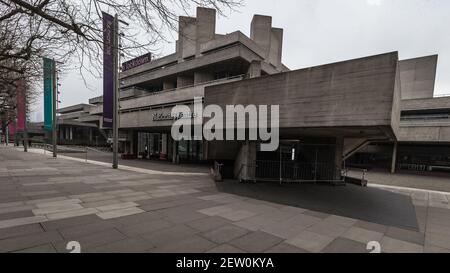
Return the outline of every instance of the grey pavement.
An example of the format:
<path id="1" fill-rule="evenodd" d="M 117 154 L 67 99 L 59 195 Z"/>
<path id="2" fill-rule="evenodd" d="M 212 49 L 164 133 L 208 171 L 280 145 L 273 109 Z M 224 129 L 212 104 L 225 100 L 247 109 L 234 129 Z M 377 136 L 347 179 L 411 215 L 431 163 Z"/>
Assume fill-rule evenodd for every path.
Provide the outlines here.
<path id="1" fill-rule="evenodd" d="M 450 217 L 449 194 L 398 188 L 360 188 L 352 186 L 340 187 L 313 185 L 300 185 L 282 186 L 267 184 L 239 184 L 232 181 L 216 183 L 203 171 L 196 172 L 175 166 L 158 168 L 158 164 L 153 164 L 151 170 L 116 170 L 97 164 L 90 164 L 65 158 L 56 159 L 32 149 L 27 153 L 14 148 L 1 146 L 0 151 L 0 252 L 60 252 L 67 253 L 66 246 L 69 241 L 79 241 L 82 252 L 220 252 L 235 253 L 244 252 L 293 253 L 316 252 L 368 252 L 365 247 L 369 241 L 379 241 L 383 252 L 450 252 Z"/>
<path id="2" fill-rule="evenodd" d="M 438 172 L 424 172 L 402 171 L 398 171 L 394 174 L 383 170 L 378 170 L 370 170 L 365 174 L 365 179 L 367 179 L 369 184 L 374 184 L 394 186 L 411 188 L 424 189 L 432 191 L 437 191 L 450 192 L 450 173 Z M 362 170 L 350 170 L 348 174 L 349 176 L 357 178 L 361 178 L 362 174 Z"/>

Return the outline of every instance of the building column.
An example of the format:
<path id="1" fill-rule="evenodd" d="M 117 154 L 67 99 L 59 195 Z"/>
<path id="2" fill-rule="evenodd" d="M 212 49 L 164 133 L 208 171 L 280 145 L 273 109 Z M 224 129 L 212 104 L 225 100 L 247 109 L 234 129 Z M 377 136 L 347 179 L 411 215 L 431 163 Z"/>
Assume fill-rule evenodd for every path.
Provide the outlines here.
<path id="1" fill-rule="evenodd" d="M 178 153 L 177 151 L 178 141 L 175 141 L 174 139 L 173 143 L 172 156 L 172 161 L 174 164 L 178 164 L 178 159 L 177 155 Z"/>
<path id="2" fill-rule="evenodd" d="M 160 159 L 163 160 L 167 159 L 167 139 L 168 135 L 166 134 L 161 134 L 161 144 Z"/>
<path id="3" fill-rule="evenodd" d="M 391 172 L 393 175 L 396 171 L 397 154 L 398 148 L 398 143 L 396 140 L 394 143 L 392 157 L 391 168 Z"/>
<path id="4" fill-rule="evenodd" d="M 341 180 L 342 178 L 341 173 L 343 162 L 344 138 L 342 137 L 338 137 L 336 138 L 335 157 L 335 165 L 336 171 L 334 179 L 337 180 Z"/>

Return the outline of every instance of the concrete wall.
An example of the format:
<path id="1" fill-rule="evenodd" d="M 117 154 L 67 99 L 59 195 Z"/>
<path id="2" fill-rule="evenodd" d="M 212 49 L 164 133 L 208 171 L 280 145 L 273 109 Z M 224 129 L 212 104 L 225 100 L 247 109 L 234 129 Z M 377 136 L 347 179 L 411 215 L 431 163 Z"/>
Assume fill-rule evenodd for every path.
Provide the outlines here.
<path id="1" fill-rule="evenodd" d="M 200 55 L 200 48 L 201 44 L 202 44 L 215 39 L 216 37 L 215 33 L 216 25 L 216 10 L 214 9 L 201 8 L 197 8 L 197 13 L 196 36 L 197 34 L 196 41 L 196 55 Z"/>
<path id="2" fill-rule="evenodd" d="M 406 60 L 399 61 L 400 67 L 401 83 L 402 95 L 402 99 L 432 98 L 434 93 L 435 80 L 438 56 L 436 55 Z"/>
<path id="3" fill-rule="evenodd" d="M 196 33 L 197 29 L 196 22 L 196 18 L 191 17 L 179 16 L 179 36 L 177 50 L 179 61 L 181 61 L 185 58 L 195 55 L 196 49 Z"/>
<path id="4" fill-rule="evenodd" d="M 399 141 L 404 142 L 445 142 L 450 143 L 450 126 L 401 126 L 399 132 L 398 137 Z"/>
<path id="5" fill-rule="evenodd" d="M 224 106 L 228 104 L 235 105 L 239 104 L 280 105 L 280 128 L 299 127 L 364 126 L 392 126 L 393 106 L 394 102 L 396 69 L 398 54 L 394 52 L 370 57 L 310 68 L 227 84 L 205 88 L 205 104 L 216 104 Z"/>
<path id="6" fill-rule="evenodd" d="M 443 97 L 439 98 L 434 98 L 418 99 L 402 100 L 401 105 L 401 107 L 402 111 L 413 110 L 420 110 L 441 109 L 450 109 L 450 97 Z"/>

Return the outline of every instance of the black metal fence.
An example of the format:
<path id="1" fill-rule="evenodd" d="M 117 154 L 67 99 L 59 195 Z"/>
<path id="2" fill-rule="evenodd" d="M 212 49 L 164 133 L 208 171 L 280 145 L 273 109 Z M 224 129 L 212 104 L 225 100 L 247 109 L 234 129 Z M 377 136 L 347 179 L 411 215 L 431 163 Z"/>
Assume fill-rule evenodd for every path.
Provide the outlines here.
<path id="1" fill-rule="evenodd" d="M 336 183 L 344 182 L 345 172 L 345 168 L 340 168 L 329 162 L 305 163 L 290 161 L 280 161 L 258 160 L 254 164 L 247 165 L 247 176 L 248 180 L 261 181 L 278 181 L 281 183 L 324 182 Z"/>

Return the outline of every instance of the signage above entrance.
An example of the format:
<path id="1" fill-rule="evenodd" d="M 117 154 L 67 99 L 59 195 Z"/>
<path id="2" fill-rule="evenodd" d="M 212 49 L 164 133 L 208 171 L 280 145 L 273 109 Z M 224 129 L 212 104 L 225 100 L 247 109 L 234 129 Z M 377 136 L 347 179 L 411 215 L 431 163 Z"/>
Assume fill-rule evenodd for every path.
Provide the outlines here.
<path id="1" fill-rule="evenodd" d="M 196 113 L 184 113 L 180 112 L 180 113 L 173 115 L 171 114 L 173 113 L 157 113 L 153 114 L 153 121 L 162 121 L 173 120 L 177 120 L 185 118 L 191 119 L 196 117 L 197 116 Z"/>
<path id="2" fill-rule="evenodd" d="M 151 53 L 146 53 L 148 54 L 143 55 L 128 61 L 123 63 L 122 66 L 122 71 L 126 71 L 137 67 L 147 63 L 151 62 Z"/>

